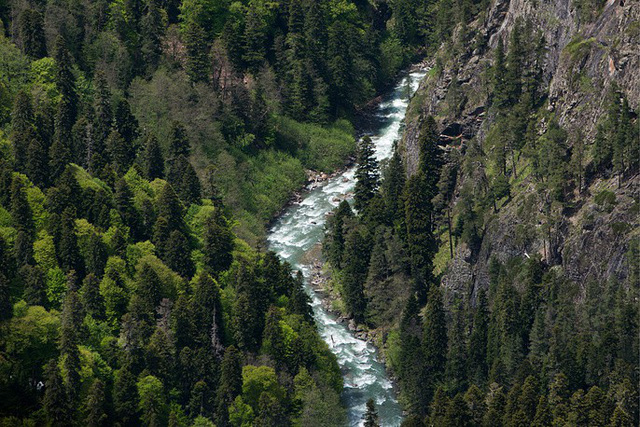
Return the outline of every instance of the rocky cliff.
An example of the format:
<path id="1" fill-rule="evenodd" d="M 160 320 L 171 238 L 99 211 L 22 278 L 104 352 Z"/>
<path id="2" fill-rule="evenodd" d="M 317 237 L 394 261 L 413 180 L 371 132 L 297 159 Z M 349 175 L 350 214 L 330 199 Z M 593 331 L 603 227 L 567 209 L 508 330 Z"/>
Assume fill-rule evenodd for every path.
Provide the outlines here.
<path id="1" fill-rule="evenodd" d="M 409 174 L 414 173 L 418 162 L 418 138 L 421 119 L 432 114 L 440 125 L 443 146 L 464 152 L 472 139 L 482 146 L 495 118 L 489 105 L 489 71 L 499 40 L 506 46 L 519 18 L 544 38 L 546 47 L 541 66 L 544 103 L 540 109 L 545 117 L 554 117 L 568 132 L 570 146 L 580 134 L 587 153 L 595 137 L 597 123 L 606 111 L 605 96 L 614 82 L 627 97 L 630 107 L 637 111 L 640 101 L 640 3 L 636 1 L 609 0 L 597 11 L 583 11 L 574 0 L 493 0 L 490 8 L 465 29 L 459 27 L 453 37 L 454 42 L 443 45 L 433 60 L 432 72 L 423 82 L 410 107 L 401 148 Z M 604 281 L 614 278 L 620 281 L 628 280 L 639 255 L 632 250 L 639 234 L 638 219 L 639 176 L 627 176 L 620 184 L 614 175 L 593 176 L 580 191 L 574 191 L 571 202 L 561 206 L 551 205 L 539 194 L 533 174 L 512 181 L 511 197 L 495 211 L 484 214 L 480 247 L 473 252 L 465 243 L 457 245 L 453 259 L 448 262 L 442 278 L 444 285 L 453 290 L 487 288 L 489 280 L 489 264 L 492 256 L 503 263 L 514 257 L 530 257 L 538 253 L 549 266 L 561 266 L 566 278 L 583 285 L 590 280 Z M 471 172 L 459 174 L 453 205 L 458 204 L 461 184 L 473 178 Z M 462 31 L 468 31 L 475 36 L 465 42 L 455 42 Z M 545 129 L 545 119 L 541 118 L 538 133 Z"/>

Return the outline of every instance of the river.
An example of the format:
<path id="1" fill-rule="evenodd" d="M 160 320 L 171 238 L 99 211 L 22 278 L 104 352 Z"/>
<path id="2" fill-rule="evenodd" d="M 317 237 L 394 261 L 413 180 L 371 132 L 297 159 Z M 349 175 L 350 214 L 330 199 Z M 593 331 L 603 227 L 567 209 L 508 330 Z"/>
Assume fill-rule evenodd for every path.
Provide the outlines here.
<path id="1" fill-rule="evenodd" d="M 339 323 L 336 317 L 323 307 L 319 296 L 307 284 L 306 288 L 311 297 L 314 314 L 320 334 L 334 353 L 342 370 L 344 382 L 343 399 L 347 408 L 350 427 L 363 425 L 362 418 L 365 412 L 367 399 L 374 398 L 382 426 L 399 426 L 403 420 L 401 407 L 397 400 L 395 387 L 387 375 L 385 367 L 378 359 L 375 347 L 366 341 L 356 338 L 344 323 Z M 302 262 L 305 254 L 323 239 L 326 215 L 338 205 L 338 201 L 353 192 L 355 167 L 353 167 L 307 191 L 301 202 L 290 205 L 272 227 L 268 236 L 268 246 L 296 269 L 301 270 L 307 280 L 312 269 Z M 394 141 L 401 136 L 402 124 L 410 97 L 415 92 L 426 71 L 417 70 L 404 75 L 393 90 L 384 96 L 372 118 L 371 137 L 376 148 L 376 157 L 380 163 L 392 155 Z"/>

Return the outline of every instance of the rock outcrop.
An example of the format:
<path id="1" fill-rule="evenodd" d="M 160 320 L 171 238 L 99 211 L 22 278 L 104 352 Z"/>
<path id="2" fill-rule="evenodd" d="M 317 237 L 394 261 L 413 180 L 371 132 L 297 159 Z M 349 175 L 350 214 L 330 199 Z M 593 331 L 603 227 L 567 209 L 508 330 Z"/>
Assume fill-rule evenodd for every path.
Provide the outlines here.
<path id="1" fill-rule="evenodd" d="M 415 173 L 419 159 L 417 143 L 421 119 L 427 115 L 435 116 L 442 132 L 442 143 L 463 149 L 472 138 L 482 144 L 495 118 L 488 105 L 487 71 L 492 64 L 495 47 L 501 39 L 506 46 L 518 18 L 529 22 L 535 32 L 543 35 L 546 42 L 546 53 L 542 67 L 542 90 L 547 94 L 544 106 L 572 136 L 580 131 L 588 147 L 595 137 L 597 123 L 606 110 L 605 97 L 614 81 L 625 94 L 631 107 L 637 111 L 640 101 L 640 3 L 635 1 L 609 0 L 591 23 L 584 23 L 572 0 L 494 0 L 489 10 L 469 26 L 476 36 L 472 43 L 449 54 L 450 46 L 440 50 L 433 71 L 422 83 L 409 108 L 401 149 L 409 175 Z M 579 284 L 592 280 L 625 280 L 636 255 L 630 254 L 631 240 L 638 238 L 638 205 L 640 177 L 627 177 L 620 189 L 616 178 L 594 180 L 574 198 L 574 203 L 555 212 L 549 210 L 537 195 L 536 184 L 532 177 L 525 178 L 511 200 L 485 218 L 481 245 L 473 256 L 467 245 L 459 244 L 443 276 L 443 284 L 452 290 L 485 289 L 489 281 L 489 263 L 492 256 L 503 263 L 513 257 L 528 257 L 538 253 L 549 265 L 561 265 L 567 278 Z M 604 192 L 612 193 L 615 201 L 606 206 L 596 203 L 595 196 Z"/>

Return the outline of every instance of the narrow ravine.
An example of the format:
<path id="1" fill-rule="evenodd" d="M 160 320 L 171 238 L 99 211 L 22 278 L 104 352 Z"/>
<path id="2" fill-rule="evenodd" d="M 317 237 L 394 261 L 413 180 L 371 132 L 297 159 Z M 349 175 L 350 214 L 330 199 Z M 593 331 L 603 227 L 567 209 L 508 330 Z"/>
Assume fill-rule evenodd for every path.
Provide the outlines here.
<path id="1" fill-rule="evenodd" d="M 376 349 L 369 343 L 355 337 L 344 323 L 339 323 L 334 315 L 325 310 L 318 295 L 307 284 L 307 289 L 311 296 L 316 321 L 321 335 L 336 355 L 344 376 L 344 400 L 348 409 L 349 425 L 354 426 L 361 425 L 367 399 L 373 398 L 376 403 L 382 426 L 399 426 L 402 420 L 402 410 L 396 398 L 396 391 L 386 372 L 384 365 L 378 361 Z M 326 215 L 338 205 L 339 201 L 350 195 L 354 187 L 354 168 L 349 168 L 345 172 L 334 177 L 307 192 L 301 202 L 291 205 L 274 224 L 268 236 L 269 247 L 309 278 L 310 266 L 303 264 L 303 255 L 323 239 Z M 426 70 L 416 70 L 404 75 L 393 90 L 383 98 L 375 115 L 371 137 L 376 147 L 376 156 L 380 162 L 392 156 L 393 144 L 400 137 L 402 124 L 410 97 L 415 91 L 425 74 Z"/>

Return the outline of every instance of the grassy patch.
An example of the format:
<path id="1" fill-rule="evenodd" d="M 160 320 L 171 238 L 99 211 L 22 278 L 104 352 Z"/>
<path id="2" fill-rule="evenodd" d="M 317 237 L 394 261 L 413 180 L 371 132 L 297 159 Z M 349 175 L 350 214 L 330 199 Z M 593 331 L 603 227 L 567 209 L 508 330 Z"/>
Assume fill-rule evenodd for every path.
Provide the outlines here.
<path id="1" fill-rule="evenodd" d="M 328 127 L 324 127 L 310 123 L 301 123 L 285 117 L 278 118 L 276 133 L 277 142 L 279 146 L 289 148 L 294 152 L 295 157 L 299 159 L 305 168 L 326 172 L 331 172 L 344 164 L 346 158 L 355 151 L 354 130 L 350 123 L 345 120 L 340 120 Z"/>
<path id="2" fill-rule="evenodd" d="M 596 41 L 595 37 L 585 39 L 580 36 L 575 36 L 572 40 L 564 49 L 564 52 L 566 52 L 574 62 L 577 62 L 586 56 L 589 52 Z"/>

